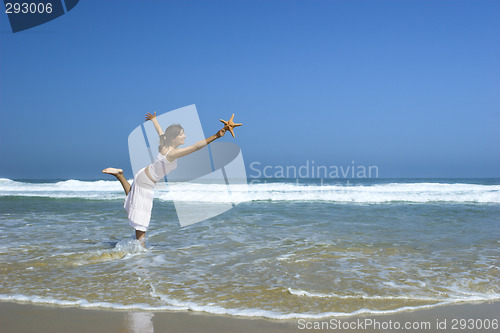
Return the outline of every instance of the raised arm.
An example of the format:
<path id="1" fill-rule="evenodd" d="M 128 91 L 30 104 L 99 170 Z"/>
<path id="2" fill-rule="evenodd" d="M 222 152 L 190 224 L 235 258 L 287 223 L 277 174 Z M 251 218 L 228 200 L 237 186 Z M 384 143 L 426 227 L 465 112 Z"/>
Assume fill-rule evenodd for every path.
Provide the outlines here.
<path id="1" fill-rule="evenodd" d="M 147 113 L 145 117 L 145 121 L 147 121 L 149 120 L 153 122 L 155 130 L 156 130 L 159 136 L 163 135 L 164 133 L 161 127 L 156 118 L 156 112 L 154 112 L 154 114 Z"/>
<path id="2" fill-rule="evenodd" d="M 190 146 L 183 148 L 178 148 L 174 149 L 167 155 L 167 159 L 171 162 L 176 159 L 190 154 L 194 152 L 203 148 L 215 140 L 223 136 L 224 136 L 226 129 L 224 128 L 220 130 L 215 134 L 203 140 L 201 140 Z"/>

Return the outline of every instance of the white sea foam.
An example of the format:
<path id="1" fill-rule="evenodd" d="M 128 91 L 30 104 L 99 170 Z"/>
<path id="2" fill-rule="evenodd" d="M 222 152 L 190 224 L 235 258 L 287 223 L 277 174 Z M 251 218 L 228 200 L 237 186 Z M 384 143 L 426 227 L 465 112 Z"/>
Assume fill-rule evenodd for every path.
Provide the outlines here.
<path id="1" fill-rule="evenodd" d="M 382 300 L 420 300 L 427 301 L 442 302 L 447 300 L 443 298 L 438 298 L 414 296 L 381 296 L 357 295 L 340 295 L 333 293 L 327 293 L 309 292 L 304 290 L 300 290 L 288 288 L 288 292 L 292 295 L 299 296 L 299 297 L 306 296 L 304 297 L 325 298 L 350 299 Z"/>
<path id="2" fill-rule="evenodd" d="M 80 253 L 68 253 L 68 255 L 71 259 L 71 264 L 75 266 L 81 266 L 86 265 L 106 262 L 123 259 L 129 259 L 147 252 L 149 251 L 142 246 L 140 242 L 134 239 L 126 239 L 117 243 L 113 249 L 103 249 Z"/>
<path id="3" fill-rule="evenodd" d="M 55 198 L 76 198 L 89 199 L 106 200 L 123 199 L 123 190 L 120 184 L 116 181 L 107 181 L 103 180 L 93 181 L 70 180 L 47 183 L 36 183 L 16 181 L 4 178 L 0 178 L 0 196 L 44 197 Z"/>
<path id="4" fill-rule="evenodd" d="M 500 203 L 500 185 L 487 185 L 458 183 L 454 184 L 442 183 L 399 183 L 364 185 L 351 186 L 345 185 L 319 185 L 288 183 L 269 183 L 234 185 L 177 183 L 167 185 L 163 184 L 157 185 L 156 198 L 166 201 L 174 200 L 178 202 L 237 202 L 260 201 L 317 201 L 341 203 L 392 203 L 397 202 L 418 203 L 439 202 L 462 203 Z M 123 199 L 123 191 L 120 184 L 116 181 L 90 181 L 70 180 L 53 183 L 33 183 L 21 182 L 0 178 L 0 196 L 35 196 L 55 198 L 75 198 L 105 200 Z M 231 194 L 227 196 L 213 195 L 221 193 L 221 189 L 229 189 Z"/>
<path id="5" fill-rule="evenodd" d="M 45 304 L 86 308 L 100 308 L 118 310 L 166 311 L 192 311 L 201 312 L 218 315 L 229 315 L 239 317 L 258 317 L 283 320 L 292 319 L 318 319 L 330 317 L 345 317 L 363 314 L 390 314 L 421 309 L 429 309 L 437 306 L 460 303 L 481 301 L 498 300 L 498 296 L 495 298 L 472 297 L 454 300 L 444 300 L 436 303 L 416 306 L 407 306 L 389 310 L 375 310 L 367 308 L 363 308 L 352 312 L 334 312 L 336 311 L 317 313 L 284 313 L 256 308 L 242 309 L 229 309 L 221 306 L 213 305 L 201 305 L 194 302 L 186 301 L 179 301 L 160 294 L 152 292 L 152 296 L 160 298 L 166 305 L 154 306 L 142 303 L 128 304 L 105 302 L 94 302 L 83 299 L 71 300 L 63 300 L 50 297 L 29 296 L 21 294 L 0 294 L 0 301 L 5 301 L 24 302 L 36 304 Z"/>

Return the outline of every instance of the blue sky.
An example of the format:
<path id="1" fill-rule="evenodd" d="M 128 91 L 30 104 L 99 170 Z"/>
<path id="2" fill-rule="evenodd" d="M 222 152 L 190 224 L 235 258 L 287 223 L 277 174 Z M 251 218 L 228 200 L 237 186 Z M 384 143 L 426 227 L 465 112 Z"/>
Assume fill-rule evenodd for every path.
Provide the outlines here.
<path id="1" fill-rule="evenodd" d="M 304 165 L 308 160 L 320 165 L 377 165 L 380 177 L 500 177 L 500 2 L 476 0 L 362 1 L 272 1 L 138 1 L 82 0 L 73 10 L 55 20 L 23 32 L 12 33 L 5 13 L 0 14 L 0 177 L 13 179 L 32 178 L 100 178 L 100 170 L 108 166 L 121 167 L 131 173 L 127 143 L 128 134 L 142 122 L 145 113 L 156 110 L 160 113 L 195 103 L 206 135 L 214 134 L 220 127 L 219 118 L 227 118 L 235 112 L 235 120 L 245 124 L 236 130 L 237 137 L 225 136 L 223 140 L 236 142 L 241 146 L 246 164 L 258 162 L 264 165 Z"/>

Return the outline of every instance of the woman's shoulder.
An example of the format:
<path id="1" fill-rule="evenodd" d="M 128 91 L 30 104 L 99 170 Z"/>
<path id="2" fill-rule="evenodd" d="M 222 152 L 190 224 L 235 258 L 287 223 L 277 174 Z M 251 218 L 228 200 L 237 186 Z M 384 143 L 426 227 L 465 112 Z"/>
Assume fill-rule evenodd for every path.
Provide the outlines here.
<path id="1" fill-rule="evenodd" d="M 162 155 L 163 156 L 165 157 L 166 156 L 172 151 L 174 150 L 173 148 L 161 147 L 159 150 L 158 156 Z"/>
<path id="2" fill-rule="evenodd" d="M 174 148 L 166 149 L 166 148 L 159 151 L 157 158 L 160 159 L 165 159 L 170 162 L 174 162 L 176 160 L 171 161 L 166 157 L 170 155 L 171 155 L 174 150 L 175 152 L 175 149 Z"/>

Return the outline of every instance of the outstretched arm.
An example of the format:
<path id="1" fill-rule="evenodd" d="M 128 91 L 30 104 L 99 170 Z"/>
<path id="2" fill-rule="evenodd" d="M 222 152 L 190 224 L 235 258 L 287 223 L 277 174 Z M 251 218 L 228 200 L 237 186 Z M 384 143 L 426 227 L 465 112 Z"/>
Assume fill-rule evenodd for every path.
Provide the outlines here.
<path id="1" fill-rule="evenodd" d="M 176 159 L 185 156 L 194 152 L 201 149 L 220 137 L 224 136 L 226 130 L 225 128 L 220 130 L 215 134 L 203 140 L 201 140 L 190 146 L 183 148 L 178 148 L 173 150 L 168 154 L 167 159 L 171 162 Z"/>
<path id="2" fill-rule="evenodd" d="M 153 122 L 155 130 L 156 130 L 159 136 L 163 135 L 164 133 L 161 127 L 156 118 L 156 112 L 154 112 L 154 114 L 147 113 L 145 117 L 145 121 L 151 120 Z"/>

